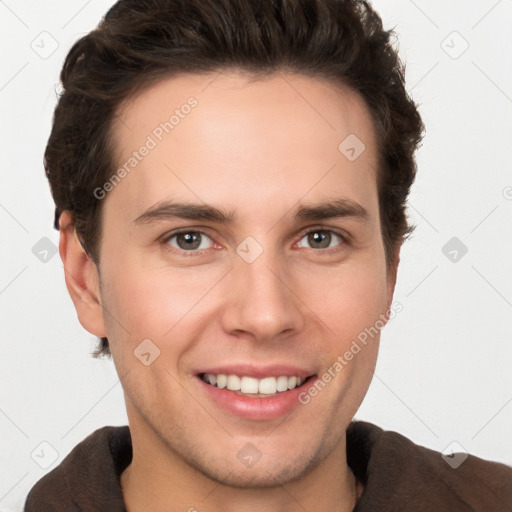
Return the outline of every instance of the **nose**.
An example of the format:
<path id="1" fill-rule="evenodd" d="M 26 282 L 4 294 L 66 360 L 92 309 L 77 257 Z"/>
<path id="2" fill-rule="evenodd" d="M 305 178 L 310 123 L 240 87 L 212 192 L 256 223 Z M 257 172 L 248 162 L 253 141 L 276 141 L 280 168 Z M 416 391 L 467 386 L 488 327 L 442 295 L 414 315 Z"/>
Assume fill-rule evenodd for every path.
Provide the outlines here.
<path id="1" fill-rule="evenodd" d="M 270 250 L 266 250 L 253 262 L 249 263 L 240 258 L 236 257 L 233 269 L 228 275 L 229 279 L 225 284 L 226 299 L 222 314 L 222 325 L 226 333 L 240 337 L 246 336 L 258 341 L 271 341 L 301 330 L 304 324 L 304 319 L 300 308 L 301 304 L 300 298 L 294 293 L 293 280 L 291 273 L 284 262 L 279 260 Z"/>

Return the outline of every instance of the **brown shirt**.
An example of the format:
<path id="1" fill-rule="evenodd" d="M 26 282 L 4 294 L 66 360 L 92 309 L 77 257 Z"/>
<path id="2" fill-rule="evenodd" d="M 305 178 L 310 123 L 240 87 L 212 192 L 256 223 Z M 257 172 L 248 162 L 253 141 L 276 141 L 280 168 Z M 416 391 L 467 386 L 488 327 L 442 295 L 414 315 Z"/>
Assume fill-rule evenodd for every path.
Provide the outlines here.
<path id="1" fill-rule="evenodd" d="M 364 484 L 364 490 L 353 512 L 512 512 L 512 468 L 502 464 L 486 461 L 470 455 L 457 467 L 457 463 L 451 464 L 440 453 L 415 444 L 400 434 L 384 430 L 367 422 L 353 421 L 347 431 L 347 461 L 357 479 Z M 30 491 L 25 504 L 25 512 L 59 512 L 92 511 L 126 512 L 120 484 L 120 476 L 132 459 L 132 448 L 129 426 L 117 427 L 103 427 L 90 435 L 73 449 L 60 465 L 40 479 Z"/>

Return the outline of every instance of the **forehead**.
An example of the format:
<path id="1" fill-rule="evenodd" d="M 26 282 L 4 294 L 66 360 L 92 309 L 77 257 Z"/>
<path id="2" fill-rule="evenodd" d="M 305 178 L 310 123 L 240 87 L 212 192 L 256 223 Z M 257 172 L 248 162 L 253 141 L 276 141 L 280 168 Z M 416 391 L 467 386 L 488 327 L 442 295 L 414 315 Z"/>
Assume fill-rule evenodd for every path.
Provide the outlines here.
<path id="1" fill-rule="evenodd" d="M 377 206 L 376 187 L 377 158 L 375 136 L 370 114 L 364 100 L 350 88 L 295 74 L 278 74 L 258 80 L 250 80 L 244 75 L 235 72 L 225 73 L 187 74 L 162 80 L 123 104 L 117 113 L 113 127 L 117 168 L 124 168 L 123 179 L 117 180 L 107 202 L 110 207 L 132 218 L 143 209 L 168 198 L 214 204 L 231 210 L 244 209 L 246 214 L 257 212 L 262 219 L 265 214 L 263 205 L 272 205 L 274 218 L 278 205 L 288 208 L 302 198 L 311 201 L 331 195 L 346 196 L 364 205 L 370 211 Z"/>

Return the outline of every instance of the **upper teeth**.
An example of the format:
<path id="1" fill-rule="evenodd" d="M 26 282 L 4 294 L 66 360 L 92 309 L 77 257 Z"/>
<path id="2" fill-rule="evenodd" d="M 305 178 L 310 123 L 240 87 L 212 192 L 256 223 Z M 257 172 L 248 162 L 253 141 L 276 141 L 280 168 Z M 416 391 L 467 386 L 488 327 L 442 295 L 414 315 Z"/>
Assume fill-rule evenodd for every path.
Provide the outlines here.
<path id="1" fill-rule="evenodd" d="M 282 392 L 293 389 L 299 386 L 304 382 L 303 378 L 292 376 L 266 377 L 261 379 L 245 376 L 240 377 L 235 375 L 216 374 L 203 374 L 202 378 L 204 381 L 221 389 L 226 388 L 233 391 L 241 391 L 242 393 L 257 394 L 274 394 L 277 392 Z"/>

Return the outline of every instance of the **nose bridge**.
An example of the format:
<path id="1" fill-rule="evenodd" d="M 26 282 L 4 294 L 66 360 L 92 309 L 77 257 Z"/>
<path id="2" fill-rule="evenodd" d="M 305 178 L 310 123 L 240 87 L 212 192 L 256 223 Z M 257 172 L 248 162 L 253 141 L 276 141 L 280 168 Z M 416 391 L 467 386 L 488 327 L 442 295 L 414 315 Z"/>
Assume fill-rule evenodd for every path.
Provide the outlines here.
<path id="1" fill-rule="evenodd" d="M 274 248 L 268 244 L 264 247 L 253 239 L 244 241 L 238 246 L 230 281 L 231 292 L 225 308 L 223 318 L 224 328 L 229 332 L 245 332 L 260 340 L 269 340 L 286 331 L 302 328 L 302 317 L 298 306 L 298 302 L 291 291 L 290 273 L 286 271 L 285 263 Z"/>

